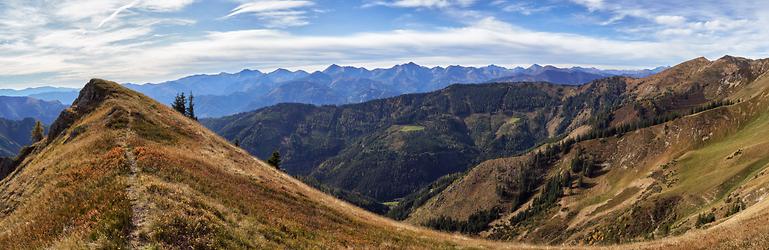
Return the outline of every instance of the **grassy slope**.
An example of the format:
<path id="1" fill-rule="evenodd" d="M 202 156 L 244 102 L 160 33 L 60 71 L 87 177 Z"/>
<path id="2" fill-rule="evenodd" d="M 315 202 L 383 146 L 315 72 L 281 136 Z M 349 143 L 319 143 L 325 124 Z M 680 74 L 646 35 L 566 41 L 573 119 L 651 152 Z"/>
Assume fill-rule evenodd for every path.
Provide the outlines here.
<path id="1" fill-rule="evenodd" d="M 97 81 L 97 88 L 112 88 L 118 91 L 46 145 L 38 144 L 37 149 L 12 176 L 0 182 L 0 249 L 52 248 L 107 248 L 144 247 L 175 248 L 287 248 L 294 249 L 317 248 L 453 248 L 457 246 L 489 246 L 494 244 L 425 230 L 392 221 L 369 213 L 317 191 L 254 158 L 198 125 L 162 105 L 134 92 L 125 90 L 113 83 Z M 134 159 L 127 158 L 126 151 L 135 155 L 136 174 L 132 174 L 130 166 Z"/>
<path id="2" fill-rule="evenodd" d="M 738 91 L 733 98 L 754 99 L 733 106 L 713 110 L 617 137 L 589 141 L 579 144 L 605 164 L 606 174 L 586 180 L 592 188 L 573 191 L 560 202 L 561 213 L 552 213 L 552 218 L 540 222 L 538 232 L 518 238 L 526 241 L 543 242 L 543 241 L 592 243 L 639 240 L 649 236 L 660 237 L 666 235 L 658 225 L 642 225 L 633 221 L 625 222 L 620 218 L 630 218 L 634 207 L 655 206 L 657 201 L 672 198 L 678 199 L 673 209 L 676 215 L 671 222 L 671 233 L 681 233 L 691 230 L 698 214 L 713 211 L 718 219 L 716 224 L 721 223 L 732 201 L 739 200 L 750 205 L 760 201 L 769 186 L 765 172 L 769 158 L 769 113 L 766 105 L 769 101 L 766 92 L 756 91 L 749 93 Z M 493 180 L 499 170 L 515 166 L 515 158 L 485 162 L 472 170 L 466 176 L 417 210 L 408 221 L 418 223 L 443 215 L 463 219 L 476 211 L 495 206 L 505 207 L 506 203 L 495 197 Z M 606 238 L 617 224 L 633 229 L 618 234 L 627 234 L 621 239 Z M 573 151 L 556 164 L 551 173 L 556 173 L 567 166 L 573 156 Z M 751 83 L 744 89 L 762 90 L 769 82 L 765 77 Z M 568 224 L 560 229 L 561 233 L 547 236 L 548 224 Z M 752 227 L 750 232 L 758 237 L 765 237 L 766 232 Z M 744 221 L 731 226 L 728 230 L 741 230 L 741 224 L 757 225 Z M 720 239 L 726 242 L 726 238 L 714 237 L 706 242 L 713 243 L 713 239 Z M 688 236 L 678 240 L 690 242 Z M 648 235 L 639 235 L 641 231 L 652 233 Z M 724 227 L 718 226 L 720 233 L 724 233 Z M 754 207 L 765 206 L 761 202 Z M 693 244 L 702 247 L 707 245 Z"/>

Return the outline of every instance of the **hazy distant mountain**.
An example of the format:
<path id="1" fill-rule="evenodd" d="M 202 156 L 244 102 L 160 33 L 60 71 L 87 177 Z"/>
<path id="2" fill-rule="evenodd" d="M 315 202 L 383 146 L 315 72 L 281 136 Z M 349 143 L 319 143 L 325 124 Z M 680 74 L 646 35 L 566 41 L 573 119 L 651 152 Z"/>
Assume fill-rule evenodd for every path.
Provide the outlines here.
<path id="1" fill-rule="evenodd" d="M 57 87 L 43 86 L 45 87 L 40 87 L 28 88 L 19 90 L 11 89 L 0 89 L 0 96 L 28 96 L 37 94 L 57 92 L 67 92 L 76 91 L 79 89 L 62 87 Z"/>
<path id="2" fill-rule="evenodd" d="M 552 69 L 546 69 L 540 70 L 533 74 L 516 74 L 512 76 L 504 77 L 491 80 L 490 82 L 527 82 L 542 81 L 573 85 L 579 85 L 591 81 L 607 77 L 608 75 L 589 73 L 584 71 L 559 69 L 554 67 L 548 66 Z"/>
<path id="3" fill-rule="evenodd" d="M 3 118 L 11 120 L 21 120 L 25 118 L 33 118 L 41 121 L 46 124 L 50 124 L 59 114 L 59 113 L 67 107 L 58 101 L 46 101 L 28 97 L 6 96 L 0 96 L 0 118 Z"/>
<path id="4" fill-rule="evenodd" d="M 125 87 L 141 92 L 165 104 L 169 104 L 177 93 L 194 93 L 198 104 L 197 111 L 198 117 L 217 117 L 244 112 L 280 103 L 303 103 L 319 105 L 335 105 L 361 102 L 411 93 L 423 93 L 438 90 L 455 83 L 522 82 L 538 82 L 543 81 L 560 84 L 579 85 L 598 79 L 613 76 L 625 76 L 639 78 L 658 73 L 668 67 L 639 70 L 606 70 L 579 67 L 567 68 L 560 68 L 535 64 L 527 68 L 520 67 L 508 68 L 492 65 L 484 67 L 475 67 L 453 66 L 428 68 L 412 62 L 391 67 L 370 70 L 359 67 L 332 65 L 323 70 L 312 73 L 279 69 L 269 73 L 246 69 L 236 73 L 221 73 L 213 75 L 200 74 L 160 83 L 134 84 L 124 84 Z M 0 95 L 13 96 L 27 96 L 46 101 L 58 101 L 64 104 L 71 104 L 78 95 L 77 89 L 54 87 L 39 87 L 20 90 L 0 89 Z"/>
<path id="5" fill-rule="evenodd" d="M 177 93 L 182 92 L 200 95 L 225 96 L 236 93 L 251 93 L 259 95 L 267 94 L 278 85 L 277 83 L 295 80 L 309 75 L 307 72 L 301 71 L 294 72 L 282 69 L 265 74 L 257 70 L 246 70 L 236 73 L 222 73 L 215 75 L 196 75 L 157 84 L 125 84 L 124 86 L 143 93 L 150 96 L 155 99 L 164 103 L 169 103 Z"/>
<path id="6" fill-rule="evenodd" d="M 73 91 L 61 92 L 48 92 L 33 94 L 28 96 L 38 99 L 48 101 L 57 101 L 67 105 L 71 104 L 77 98 L 78 94 L 78 90 L 71 90 Z"/>
<path id="7" fill-rule="evenodd" d="M 31 131 L 35 123 L 35 119 L 29 118 L 21 120 L 11 120 L 0 118 L 0 157 L 8 157 L 16 155 L 23 146 L 30 144 L 31 140 Z"/>
<path id="8" fill-rule="evenodd" d="M 515 82 L 531 82 L 544 81 L 561 84 L 579 85 L 598 79 L 617 75 L 636 77 L 644 77 L 658 72 L 665 67 L 649 70 L 601 70 L 593 68 L 558 68 L 551 66 L 532 65 L 528 68 L 517 67 L 510 69 L 494 65 L 483 67 L 470 67 L 456 66 L 427 68 L 414 63 L 407 63 L 390 68 L 369 70 L 364 68 L 346 66 L 332 65 L 322 71 L 318 71 L 311 74 L 304 71 L 292 71 L 281 69 L 268 73 L 248 69 L 237 73 L 222 73 L 215 75 L 197 75 L 158 84 L 126 84 L 125 86 L 143 93 L 164 103 L 170 103 L 175 95 L 180 92 L 196 94 L 198 102 L 197 111 L 199 117 L 216 117 L 248 111 L 280 103 L 304 103 L 317 105 L 358 103 L 370 100 L 395 96 L 403 94 L 428 92 L 444 88 L 454 83 Z"/>
<path id="9" fill-rule="evenodd" d="M 19 90 L 11 89 L 0 89 L 0 96 L 27 97 L 31 97 L 42 100 L 49 101 L 58 101 L 64 104 L 68 104 L 72 103 L 78 94 L 79 89 L 75 88 L 57 87 L 43 86 L 45 87 L 40 87 L 28 88 Z"/>
<path id="10" fill-rule="evenodd" d="M 658 67 L 653 69 L 633 70 L 602 70 L 594 68 L 584 68 L 580 67 L 566 68 L 559 68 L 552 66 L 542 66 L 534 64 L 532 67 L 518 71 L 516 74 L 491 80 L 490 82 L 530 82 L 543 81 L 562 84 L 577 85 L 583 84 L 598 79 L 614 76 L 624 76 L 628 77 L 641 78 L 661 72 L 670 67 Z"/>

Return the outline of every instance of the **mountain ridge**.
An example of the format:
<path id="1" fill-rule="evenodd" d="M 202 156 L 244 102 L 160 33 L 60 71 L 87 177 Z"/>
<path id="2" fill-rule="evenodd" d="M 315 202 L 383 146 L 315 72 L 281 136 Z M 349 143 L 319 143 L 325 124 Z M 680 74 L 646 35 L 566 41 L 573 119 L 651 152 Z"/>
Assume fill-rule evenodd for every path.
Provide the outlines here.
<path id="1" fill-rule="evenodd" d="M 336 105 L 354 103 L 412 93 L 428 92 L 440 89 L 455 83 L 480 83 L 492 81 L 551 81 L 564 84 L 579 84 L 605 77 L 621 75 L 641 76 L 655 73 L 662 69 L 630 71 L 604 70 L 577 67 L 562 69 L 551 66 L 507 69 L 499 66 L 473 67 L 453 66 L 428 68 L 411 62 L 387 68 L 368 69 L 359 67 L 332 65 L 323 70 L 310 73 L 303 71 L 289 71 L 282 68 L 265 74 L 259 71 L 244 70 L 239 73 L 221 73 L 217 75 L 197 75 L 157 84 L 126 84 L 130 88 L 142 92 L 162 102 L 170 102 L 177 93 L 181 92 L 198 94 L 200 117 L 216 117 L 248 111 L 284 102 L 296 102 L 323 105 L 331 104 Z M 503 77 L 519 76 L 517 78 L 503 79 Z M 216 78 L 229 79 L 224 83 Z M 304 89 L 294 89 L 301 85 L 305 85 Z M 246 98 L 249 101 L 238 101 Z M 209 89 L 216 86 L 215 90 Z"/>

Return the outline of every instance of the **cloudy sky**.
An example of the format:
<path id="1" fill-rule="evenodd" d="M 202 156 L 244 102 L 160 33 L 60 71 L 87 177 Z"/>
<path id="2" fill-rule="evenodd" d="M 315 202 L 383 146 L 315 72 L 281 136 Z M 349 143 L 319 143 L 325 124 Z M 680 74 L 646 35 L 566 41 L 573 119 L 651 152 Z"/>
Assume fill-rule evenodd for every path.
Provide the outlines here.
<path id="1" fill-rule="evenodd" d="M 97 77 L 132 83 L 156 82 L 199 73 L 236 72 L 246 68 L 268 71 L 277 68 L 316 70 L 333 63 L 369 67 L 386 67 L 411 61 L 428 66 L 464 65 L 471 66 L 494 64 L 508 66 L 539 64 L 594 66 L 604 68 L 646 68 L 669 65 L 700 56 L 716 59 L 726 54 L 755 58 L 769 57 L 769 15 L 769 1 L 739 1 L 693 0 L 672 1 L 668 0 L 388 0 L 0 0 L 0 88 L 18 88 L 45 85 L 80 86 L 90 78 Z"/>

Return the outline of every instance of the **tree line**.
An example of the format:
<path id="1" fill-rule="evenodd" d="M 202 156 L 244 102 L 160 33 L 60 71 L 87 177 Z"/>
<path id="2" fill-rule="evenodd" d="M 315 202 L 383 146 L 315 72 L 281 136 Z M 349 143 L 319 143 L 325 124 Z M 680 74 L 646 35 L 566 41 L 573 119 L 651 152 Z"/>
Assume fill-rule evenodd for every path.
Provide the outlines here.
<path id="1" fill-rule="evenodd" d="M 577 142 L 594 139 L 614 136 L 657 125 L 664 123 L 686 116 L 718 108 L 724 106 L 732 105 L 736 103 L 735 101 L 727 100 L 717 100 L 704 105 L 692 108 L 683 113 L 679 112 L 671 112 L 663 115 L 657 116 L 651 119 L 646 119 L 634 122 L 622 124 L 618 126 L 609 126 L 610 116 L 602 116 L 602 122 L 597 122 L 602 126 L 594 126 L 595 128 L 589 133 L 583 136 L 579 136 L 574 140 Z"/>
<path id="2" fill-rule="evenodd" d="M 473 214 L 465 221 L 456 220 L 452 218 L 444 216 L 432 219 L 425 223 L 424 226 L 432 228 L 437 230 L 451 232 L 460 232 L 466 234 L 477 234 L 490 228 L 488 224 L 501 217 L 502 209 L 496 207 L 491 209 L 479 211 Z"/>
<path id="3" fill-rule="evenodd" d="M 197 121 L 198 119 L 195 113 L 195 108 L 194 97 L 191 91 L 188 98 L 183 92 L 180 93 L 178 93 L 171 104 L 171 106 L 173 109 L 189 118 Z"/>

